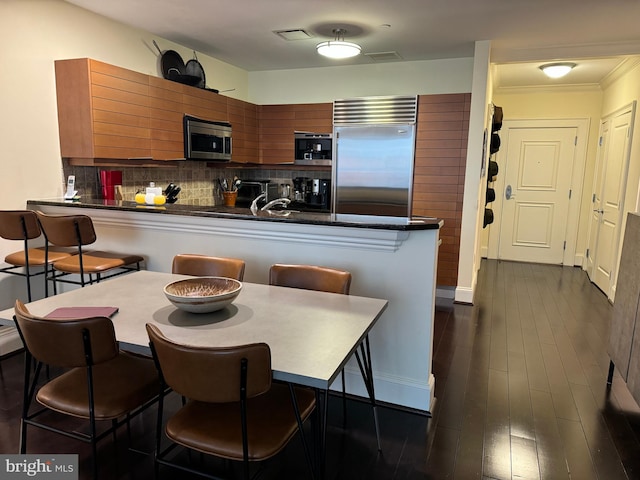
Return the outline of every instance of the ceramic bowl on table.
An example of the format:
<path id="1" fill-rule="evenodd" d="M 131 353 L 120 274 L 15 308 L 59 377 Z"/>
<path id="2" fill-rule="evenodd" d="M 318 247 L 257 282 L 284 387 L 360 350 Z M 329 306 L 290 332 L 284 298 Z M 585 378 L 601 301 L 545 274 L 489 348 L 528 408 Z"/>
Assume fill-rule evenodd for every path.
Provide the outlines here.
<path id="1" fill-rule="evenodd" d="M 176 281 L 168 284 L 164 288 L 165 295 L 174 306 L 185 311 L 195 313 L 207 313 L 219 310 L 232 303 L 239 294 L 242 288 L 242 283 L 232 278 L 220 277 L 195 277 Z"/>

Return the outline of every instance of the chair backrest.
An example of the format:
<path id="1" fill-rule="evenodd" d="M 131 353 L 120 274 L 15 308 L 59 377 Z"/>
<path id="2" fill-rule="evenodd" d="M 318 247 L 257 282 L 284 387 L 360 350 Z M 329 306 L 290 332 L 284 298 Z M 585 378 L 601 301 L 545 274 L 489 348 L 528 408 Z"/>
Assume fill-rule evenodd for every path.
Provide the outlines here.
<path id="1" fill-rule="evenodd" d="M 36 238 L 41 235 L 41 230 L 35 212 L 28 210 L 2 210 L 0 213 L 0 237 L 10 240 L 27 240 Z"/>
<path id="2" fill-rule="evenodd" d="M 172 269 L 172 273 L 197 276 L 217 276 L 231 278 L 242 281 L 244 276 L 245 264 L 243 260 L 232 258 L 210 256 L 194 254 L 178 254 L 173 258 Z"/>
<path id="3" fill-rule="evenodd" d="M 351 273 L 347 271 L 326 267 L 309 265 L 295 265 L 275 264 L 271 266 L 269 274 L 269 284 L 273 285 L 344 294 L 349 294 L 351 279 Z"/>
<path id="4" fill-rule="evenodd" d="M 166 384 L 179 394 L 194 400 L 213 403 L 235 402 L 240 400 L 241 370 L 241 359 L 247 359 L 247 399 L 270 390 L 272 377 L 270 348 L 266 343 L 258 343 L 239 346 L 214 348 L 183 345 L 174 342 L 166 337 L 155 325 L 147 324 L 146 326 L 152 348 Z"/>
<path id="5" fill-rule="evenodd" d="M 113 359 L 118 355 L 119 351 L 112 322 L 108 317 L 99 317 L 80 319 L 48 319 L 32 315 L 21 301 L 16 300 L 15 307 L 15 319 L 22 339 L 26 348 L 34 358 L 48 365 L 59 367 L 81 367 L 87 365 L 87 360 L 84 342 L 84 331 L 89 333 L 92 358 L 92 364 L 98 364 Z"/>
<path id="6" fill-rule="evenodd" d="M 58 246 L 68 247 L 93 244 L 97 239 L 96 234 L 91 218 L 85 215 L 48 215 L 41 212 L 36 212 L 41 227 L 48 241 L 52 244 Z"/>

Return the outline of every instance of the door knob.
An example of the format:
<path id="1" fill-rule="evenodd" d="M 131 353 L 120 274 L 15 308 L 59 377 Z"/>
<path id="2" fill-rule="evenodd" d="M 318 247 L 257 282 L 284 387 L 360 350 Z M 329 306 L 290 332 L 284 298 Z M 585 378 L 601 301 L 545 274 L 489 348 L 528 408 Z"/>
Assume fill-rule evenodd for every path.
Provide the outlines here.
<path id="1" fill-rule="evenodd" d="M 597 213 L 604 214 L 604 210 L 599 210 L 595 209 L 597 210 L 593 210 L 593 212 Z"/>
<path id="2" fill-rule="evenodd" d="M 507 185 L 505 191 L 505 198 L 508 200 L 514 198 L 515 198 L 515 194 L 512 193 L 512 189 L 511 185 Z"/>

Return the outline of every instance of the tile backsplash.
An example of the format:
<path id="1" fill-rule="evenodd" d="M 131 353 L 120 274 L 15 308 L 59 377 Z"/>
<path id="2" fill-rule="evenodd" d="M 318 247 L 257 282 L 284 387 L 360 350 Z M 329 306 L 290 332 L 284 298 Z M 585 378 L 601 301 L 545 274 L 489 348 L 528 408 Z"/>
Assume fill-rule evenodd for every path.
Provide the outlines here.
<path id="1" fill-rule="evenodd" d="M 104 170 L 122 170 L 122 184 L 123 200 L 128 201 L 133 201 L 136 193 L 143 190 L 152 182 L 164 190 L 169 183 L 173 183 L 181 187 L 181 191 L 178 197 L 178 203 L 193 205 L 217 205 L 222 203 L 222 197 L 219 191 L 217 178 L 226 178 L 229 182 L 236 176 L 242 180 L 269 180 L 275 183 L 282 184 L 286 183 L 291 184 L 294 177 L 331 178 L 331 171 L 309 171 L 283 168 L 271 169 L 266 165 L 260 168 L 249 168 L 245 167 L 235 168 L 229 164 L 219 168 L 211 167 L 208 162 L 186 161 L 174 167 L 155 168 L 151 167 L 124 167 L 120 168 L 81 166 L 71 166 L 67 161 L 63 159 L 63 168 L 64 180 L 70 175 L 76 175 L 76 188 L 80 197 L 101 198 L 101 190 L 99 182 L 99 171 Z"/>

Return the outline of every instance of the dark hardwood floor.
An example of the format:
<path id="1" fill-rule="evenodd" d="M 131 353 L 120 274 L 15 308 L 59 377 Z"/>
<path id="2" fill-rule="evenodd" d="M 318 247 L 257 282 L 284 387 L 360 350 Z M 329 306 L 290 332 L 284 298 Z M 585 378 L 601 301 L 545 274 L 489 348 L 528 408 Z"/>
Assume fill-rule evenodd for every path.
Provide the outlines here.
<path id="1" fill-rule="evenodd" d="M 366 403 L 350 399 L 346 427 L 342 425 L 341 402 L 336 396 L 330 399 L 327 478 L 336 480 L 517 479 L 640 479 L 640 410 L 617 373 L 611 388 L 606 385 L 608 367 L 607 342 L 612 309 L 604 295 L 590 283 L 584 272 L 577 268 L 490 261 L 482 261 L 475 306 L 438 303 L 435 320 L 433 370 L 436 380 L 436 400 L 432 418 L 383 406 L 379 412 L 383 452 L 378 454 L 370 409 Z M 17 453 L 22 384 L 22 354 L 5 357 L 0 364 L 0 453 Z M 130 451 L 124 430 L 115 446 L 108 438 L 100 443 L 99 460 L 101 479 L 145 479 L 154 477 L 152 457 Z M 88 478 L 88 446 L 46 432 L 30 429 L 28 447 L 29 453 L 80 453 L 81 479 Z M 300 442 L 295 438 L 282 454 L 266 464 L 261 479 L 303 479 L 308 477 Z M 133 447 L 150 453 L 153 448 L 155 408 L 133 422 Z M 189 478 L 161 468 L 161 479 Z M 171 408 L 178 408 L 179 401 L 174 395 Z M 210 469 L 218 469 L 218 462 L 209 462 Z"/>

